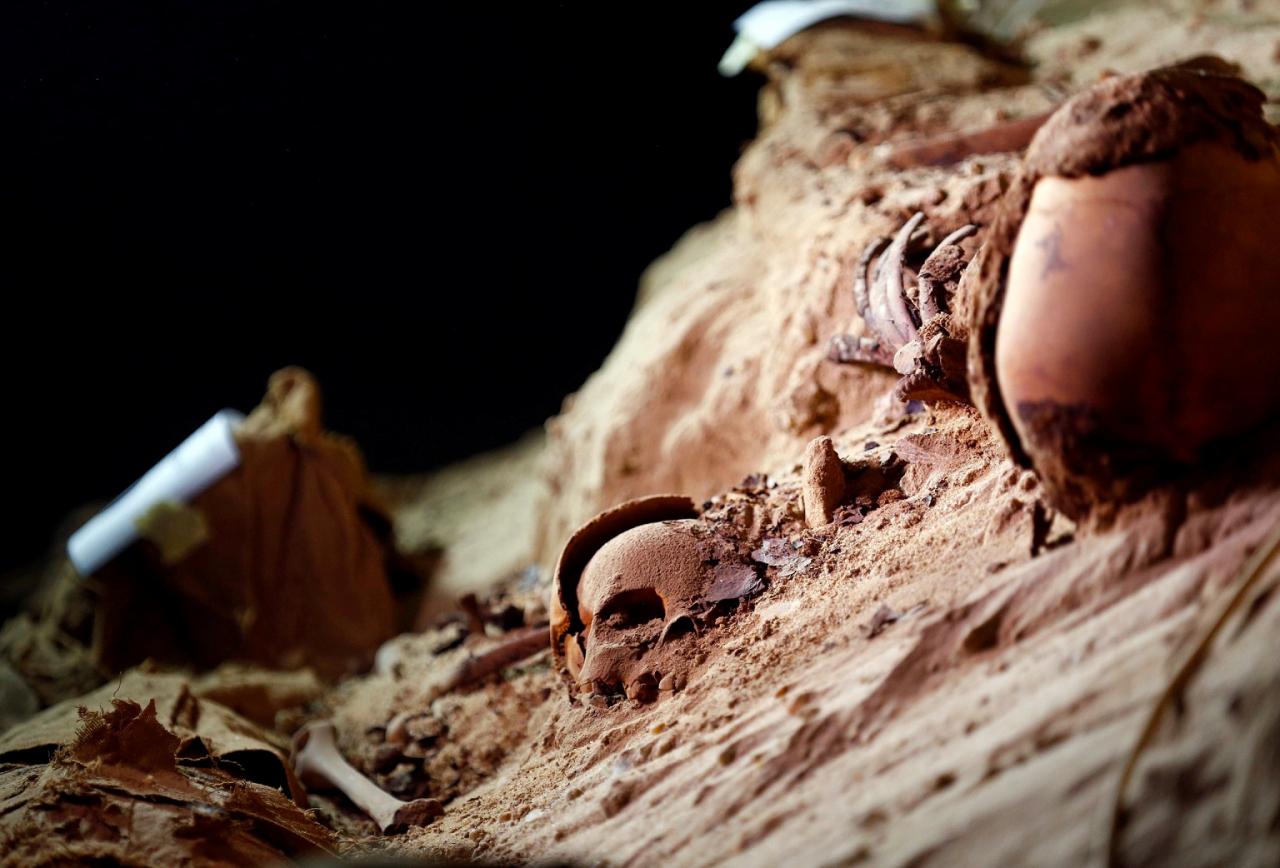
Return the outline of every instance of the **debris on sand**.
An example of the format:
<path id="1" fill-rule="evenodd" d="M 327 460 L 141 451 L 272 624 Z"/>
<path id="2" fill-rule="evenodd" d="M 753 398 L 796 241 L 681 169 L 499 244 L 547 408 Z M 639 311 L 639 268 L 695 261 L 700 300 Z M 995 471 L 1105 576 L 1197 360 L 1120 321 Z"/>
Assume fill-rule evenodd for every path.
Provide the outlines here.
<path id="1" fill-rule="evenodd" d="M 12 749 L 14 743 L 0 744 L 0 800 L 6 807 L 0 818 L 0 836 L 7 864 L 43 864 L 53 856 L 64 862 L 106 862 L 160 866 L 196 864 L 260 865 L 315 854 L 335 854 L 333 834 L 314 820 L 282 789 L 239 774 L 231 753 L 209 754 L 197 737 L 183 738 L 160 722 L 154 698 L 145 707 L 130 699 L 113 699 L 109 710 L 80 709 L 77 729 L 51 753 Z"/>

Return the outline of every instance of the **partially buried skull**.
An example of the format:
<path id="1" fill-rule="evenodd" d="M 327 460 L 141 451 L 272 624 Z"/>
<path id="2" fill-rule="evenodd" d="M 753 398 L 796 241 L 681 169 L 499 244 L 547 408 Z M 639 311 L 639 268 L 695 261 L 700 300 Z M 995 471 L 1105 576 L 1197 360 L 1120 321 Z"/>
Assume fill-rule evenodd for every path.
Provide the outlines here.
<path id="1" fill-rule="evenodd" d="M 751 594 L 761 586 L 755 568 L 738 557 L 732 545 L 718 538 L 698 516 L 690 499 L 662 495 L 627 502 L 596 517 L 571 538 L 560 558 L 553 597 L 552 640 L 554 652 L 562 656 L 574 682 L 602 693 L 624 691 L 632 699 L 655 699 L 659 685 L 680 686 L 695 660 L 690 643 L 699 635 L 699 620 L 719 602 Z"/>

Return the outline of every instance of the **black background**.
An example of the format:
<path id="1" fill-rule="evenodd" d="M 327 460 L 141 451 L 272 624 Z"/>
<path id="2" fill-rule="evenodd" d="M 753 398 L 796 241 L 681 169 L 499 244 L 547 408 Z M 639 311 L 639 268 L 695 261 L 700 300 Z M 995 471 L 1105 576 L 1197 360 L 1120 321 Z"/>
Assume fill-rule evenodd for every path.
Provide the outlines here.
<path id="1" fill-rule="evenodd" d="M 273 368 L 292 363 L 312 368 L 325 390 L 328 424 L 359 439 L 375 471 L 422 471 L 502 444 L 543 423 L 602 361 L 626 320 L 640 272 L 687 228 L 730 204 L 730 167 L 755 129 L 755 77 L 719 78 L 715 63 L 732 38 L 731 22 L 749 3 L 650 4 L 530 3 L 505 9 L 471 4 L 237 2 L 62 2 L 9 6 L 3 26 L 5 103 L 6 309 L 0 351 L 4 374 L 7 531 L 0 553 L 6 568 L 42 555 L 67 512 L 87 501 L 112 497 L 220 407 L 252 408 Z"/>

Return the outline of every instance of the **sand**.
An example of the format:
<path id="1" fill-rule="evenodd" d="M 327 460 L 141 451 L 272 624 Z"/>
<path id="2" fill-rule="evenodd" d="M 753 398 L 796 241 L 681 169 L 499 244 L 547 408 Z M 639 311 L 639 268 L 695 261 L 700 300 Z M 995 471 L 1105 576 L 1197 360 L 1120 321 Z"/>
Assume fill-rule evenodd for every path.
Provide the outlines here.
<path id="1" fill-rule="evenodd" d="M 349 761 L 401 799 L 439 798 L 445 813 L 427 826 L 386 838 L 338 795 L 311 792 L 317 835 L 347 854 L 397 854 L 416 858 L 603 865 L 806 864 L 930 865 L 1273 864 L 1280 858 L 1280 659 L 1274 654 L 1280 562 L 1257 562 L 1275 545 L 1280 519 L 1280 431 L 1264 427 L 1229 452 L 1208 456 L 1196 476 L 1154 490 L 1099 522 L 1058 515 L 1033 472 L 1017 467 L 977 409 L 957 402 L 907 407 L 893 400 L 894 372 L 830 361 L 828 340 L 861 331 L 849 287 L 859 252 L 921 210 L 933 243 L 965 223 L 987 224 L 1016 171 L 1018 154 L 984 153 L 945 165 L 898 167 L 944 135 L 1037 117 L 1106 70 L 1141 70 L 1210 50 L 1238 64 L 1273 100 L 1280 95 L 1280 21 L 1266 3 L 1177 4 L 1115 10 L 1033 37 L 1026 50 L 1038 65 L 1022 70 L 951 43 L 869 35 L 845 25 L 811 30 L 780 48 L 761 96 L 761 132 L 736 165 L 733 208 L 689 234 L 645 275 L 635 311 L 616 349 L 536 442 L 430 479 L 382 481 L 403 554 L 436 560 L 444 580 L 420 618 L 424 629 L 384 645 L 373 672 L 316 692 L 257 693 L 241 712 L 266 721 L 279 694 L 273 738 L 284 739 L 307 719 L 331 717 Z M 479 656 L 548 622 L 554 565 L 571 533 L 598 512 L 636 496 L 684 494 L 715 539 L 748 557 L 758 579 L 698 615 L 680 675 L 652 697 L 578 691 L 550 647 L 475 682 L 457 677 Z M 470 616 L 445 614 L 450 594 L 477 594 Z M 43 774 L 40 756 L 17 755 L 15 773 Z M 844 495 L 834 496 L 831 448 L 839 459 Z M 484 484 L 449 511 L 471 474 Z M 123 697 L 146 706 L 145 685 Z M 451 512 L 442 531 L 430 517 Z"/>

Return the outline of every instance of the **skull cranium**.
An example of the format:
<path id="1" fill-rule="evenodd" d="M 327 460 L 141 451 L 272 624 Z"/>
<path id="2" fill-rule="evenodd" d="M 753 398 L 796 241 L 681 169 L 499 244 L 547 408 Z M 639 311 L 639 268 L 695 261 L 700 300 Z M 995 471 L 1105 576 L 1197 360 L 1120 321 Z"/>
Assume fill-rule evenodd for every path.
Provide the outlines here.
<path id="1" fill-rule="evenodd" d="M 552 604 L 552 649 L 563 656 L 574 681 L 603 692 L 623 690 L 634 699 L 652 698 L 663 675 L 682 681 L 693 662 L 684 640 L 697 634 L 697 618 L 719 599 L 713 589 L 725 573 L 753 569 L 738 562 L 703 522 L 697 520 L 693 504 L 687 498 L 663 496 L 631 501 L 599 515 L 577 532 L 566 546 L 558 566 Z"/>

